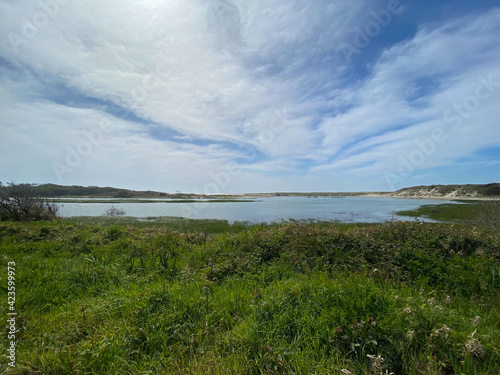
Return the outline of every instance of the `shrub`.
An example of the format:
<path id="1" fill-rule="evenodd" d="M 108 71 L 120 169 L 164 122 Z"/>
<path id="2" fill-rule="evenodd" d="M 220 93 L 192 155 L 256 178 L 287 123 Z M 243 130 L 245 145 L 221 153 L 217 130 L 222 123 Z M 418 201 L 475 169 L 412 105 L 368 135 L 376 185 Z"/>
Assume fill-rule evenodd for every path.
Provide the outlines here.
<path id="1" fill-rule="evenodd" d="M 125 213 L 126 212 L 113 206 L 112 207 L 108 209 L 105 213 L 106 216 L 123 216 Z"/>
<path id="2" fill-rule="evenodd" d="M 58 206 L 54 203 L 49 201 L 45 198 L 35 194 L 31 185 L 25 184 L 8 183 L 5 187 L 0 181 L 0 220 L 19 221 L 50 220 L 55 219 L 58 215 Z"/>
<path id="3" fill-rule="evenodd" d="M 477 205 L 477 208 L 474 217 L 470 220 L 471 224 L 478 227 L 483 228 L 494 230 L 500 229 L 500 201 L 486 201 L 488 202 L 483 202 Z"/>
<path id="4" fill-rule="evenodd" d="M 500 184 L 496 183 L 498 184 L 489 184 L 484 186 L 484 193 L 482 193 L 486 196 L 500 196 Z"/>

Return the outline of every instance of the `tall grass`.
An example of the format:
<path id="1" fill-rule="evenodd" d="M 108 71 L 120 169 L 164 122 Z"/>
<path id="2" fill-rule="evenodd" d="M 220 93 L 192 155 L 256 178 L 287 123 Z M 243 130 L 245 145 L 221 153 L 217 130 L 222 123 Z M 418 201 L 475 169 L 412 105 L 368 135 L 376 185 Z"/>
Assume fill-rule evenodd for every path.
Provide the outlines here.
<path id="1" fill-rule="evenodd" d="M 0 223 L 0 263 L 3 270 L 12 259 L 17 263 L 18 356 L 17 367 L 11 370 L 2 359 L 0 370 L 8 374 L 267 374 L 439 374 L 498 374 L 500 370 L 500 238 L 498 233 L 457 226 L 396 222 L 383 225 L 353 226 L 330 223 L 287 224 L 247 226 L 236 233 L 179 232 L 165 225 L 95 225 L 66 220 L 35 223 Z M 3 277 L 0 286 L 1 310 L 6 311 L 6 285 Z M 3 347 L 8 342 L 4 333 L 0 339 Z"/>
<path id="2" fill-rule="evenodd" d="M 418 218 L 423 217 L 442 222 L 450 222 L 466 224 L 478 227 L 492 230 L 496 230 L 500 229 L 500 201 L 496 200 L 477 201 L 465 200 L 460 200 L 461 204 L 451 203 L 424 205 L 414 210 L 402 211 L 396 212 L 397 215 L 414 217 Z"/>

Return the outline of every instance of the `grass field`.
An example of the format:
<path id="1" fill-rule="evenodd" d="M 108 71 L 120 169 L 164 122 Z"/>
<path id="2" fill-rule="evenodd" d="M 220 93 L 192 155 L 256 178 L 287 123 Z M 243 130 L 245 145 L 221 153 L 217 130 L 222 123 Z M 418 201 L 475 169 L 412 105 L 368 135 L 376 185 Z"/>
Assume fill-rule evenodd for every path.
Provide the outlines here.
<path id="1" fill-rule="evenodd" d="M 417 217 L 422 217 L 427 218 L 441 222 L 462 223 L 483 226 L 489 217 L 496 222 L 493 223 L 498 225 L 497 220 L 500 215 L 500 208 L 499 201 L 472 201 L 462 200 L 454 203 L 424 205 L 414 210 L 404 211 L 400 211 L 395 213 L 402 216 Z"/>
<path id="2" fill-rule="evenodd" d="M 68 219 L 49 222 L 15 223 L 0 222 L 0 268 L 6 276 L 8 262 L 15 262 L 17 350 L 16 367 L 10 368 L 3 352 L 0 358 L 0 370 L 7 374 L 387 374 L 499 374 L 500 367 L 500 235 L 495 231 L 455 225 L 400 222 L 377 225 L 353 225 L 330 223 L 289 223 L 262 225 L 172 218 L 154 223 L 121 218 Z M 0 309 L 5 318 L 7 310 L 7 279 L 2 274 L 0 288 Z M 2 349 L 8 347 L 6 323 L 0 339 Z"/>
<path id="3" fill-rule="evenodd" d="M 158 228 L 167 227 L 168 229 L 178 231 L 184 233 L 200 233 L 207 234 L 236 233 L 246 231 L 252 224 L 249 222 L 238 222 L 231 223 L 226 220 L 214 219 L 192 219 L 180 217 L 171 217 L 167 216 L 140 218 L 125 216 L 119 216 L 109 217 L 105 216 L 95 217 L 83 216 L 81 217 L 76 217 L 60 219 L 62 222 L 75 225 L 80 224 L 97 225 L 105 227 L 116 226 L 123 227 L 125 226 L 137 228 Z"/>

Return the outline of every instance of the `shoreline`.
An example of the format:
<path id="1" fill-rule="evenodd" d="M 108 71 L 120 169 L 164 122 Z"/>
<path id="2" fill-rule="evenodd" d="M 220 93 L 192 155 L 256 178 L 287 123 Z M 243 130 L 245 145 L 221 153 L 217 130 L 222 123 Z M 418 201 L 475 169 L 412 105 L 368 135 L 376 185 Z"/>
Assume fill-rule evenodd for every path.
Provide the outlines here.
<path id="1" fill-rule="evenodd" d="M 238 195 L 228 195 L 227 198 L 232 197 L 251 198 L 249 197 L 259 198 L 282 197 L 330 197 L 334 198 L 353 197 L 393 198 L 412 199 L 448 200 L 449 201 L 458 200 L 481 201 L 495 201 L 500 200 L 500 197 L 463 196 L 459 195 L 448 195 L 444 196 L 438 195 L 401 195 L 394 192 L 350 192 L 332 193 L 320 192 L 318 193 L 249 193 Z"/>
<path id="2" fill-rule="evenodd" d="M 491 183 L 487 184 L 473 184 L 423 185 L 403 188 L 393 191 L 382 190 L 360 191 L 318 191 L 298 192 L 284 190 L 271 192 L 221 193 L 219 188 L 213 193 L 204 194 L 200 193 L 175 191 L 175 193 L 158 192 L 149 190 L 145 191 L 139 191 L 109 187 L 87 186 L 67 186 L 52 184 L 21 184 L 21 186 L 31 189 L 36 196 L 52 199 L 113 199 L 117 200 L 124 199 L 131 199 L 172 201 L 181 200 L 198 200 L 202 199 L 213 200 L 226 200 L 233 199 L 283 197 L 330 197 L 334 198 L 347 197 L 371 197 L 413 199 L 433 199 L 483 201 L 500 200 L 500 183 Z"/>
<path id="3" fill-rule="evenodd" d="M 182 199 L 172 197 L 158 198 L 143 198 L 131 197 L 123 198 L 95 196 L 81 197 L 50 197 L 49 200 L 60 203 L 130 203 L 133 201 L 135 203 L 198 203 L 203 200 L 210 203 L 217 202 L 244 202 L 249 199 L 281 197 L 308 197 L 313 198 L 324 197 L 335 198 L 358 197 L 385 198 L 414 199 L 443 200 L 452 201 L 457 200 L 480 201 L 499 201 L 500 197 L 469 196 L 453 195 L 421 195 L 399 194 L 396 192 L 346 192 L 336 193 L 320 192 L 314 193 L 255 193 L 206 195 L 196 194 L 191 195 L 185 194 Z"/>
<path id="4" fill-rule="evenodd" d="M 500 198 L 491 197 L 480 197 L 458 196 L 438 196 L 434 195 L 426 196 L 405 196 L 389 193 L 389 194 L 367 193 L 369 194 L 357 195 L 353 196 L 361 196 L 379 198 L 388 198 L 411 199 L 419 199 L 440 200 L 457 201 L 457 200 L 480 201 L 498 201 Z"/>

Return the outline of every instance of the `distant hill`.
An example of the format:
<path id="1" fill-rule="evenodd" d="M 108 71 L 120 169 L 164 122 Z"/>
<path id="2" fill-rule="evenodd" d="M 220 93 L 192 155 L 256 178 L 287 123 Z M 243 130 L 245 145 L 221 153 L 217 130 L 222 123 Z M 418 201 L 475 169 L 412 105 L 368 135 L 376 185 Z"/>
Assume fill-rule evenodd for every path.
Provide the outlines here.
<path id="1" fill-rule="evenodd" d="M 489 184 L 478 184 L 456 185 L 440 185 L 420 186 L 405 188 L 399 190 L 391 194 L 392 196 L 407 197 L 436 197 L 451 198 L 455 197 L 460 198 L 496 198 L 500 197 L 500 183 L 491 183 Z"/>
<path id="2" fill-rule="evenodd" d="M 440 185 L 418 186 L 401 189 L 395 192 L 378 192 L 374 193 L 366 192 L 362 192 L 358 193 L 354 192 L 336 193 L 331 192 L 313 193 L 258 193 L 244 194 L 245 197 L 294 196 L 384 196 L 415 198 L 500 198 L 500 183 L 491 183 L 489 184 L 447 185 Z M 174 199 L 209 198 L 220 198 L 220 195 L 204 196 L 199 194 L 183 193 L 167 193 L 152 191 L 138 191 L 109 187 L 85 186 L 66 186 L 54 184 L 20 184 L 31 189 L 38 195 L 50 198 L 88 197 L 99 198 L 170 198 Z M 226 198 L 231 197 L 240 197 L 243 195 L 227 195 Z"/>
<path id="3" fill-rule="evenodd" d="M 90 186 L 86 187 L 82 186 L 66 186 L 54 184 L 20 184 L 20 185 L 33 190 L 35 194 L 45 197 L 51 198 L 62 197 L 84 197 L 107 198 L 165 198 L 169 197 L 176 198 L 183 198 L 186 196 L 182 194 L 170 194 L 152 191 L 138 191 L 109 187 L 104 187 Z"/>

